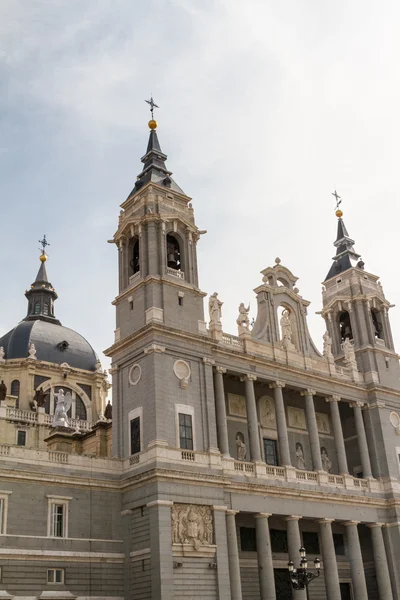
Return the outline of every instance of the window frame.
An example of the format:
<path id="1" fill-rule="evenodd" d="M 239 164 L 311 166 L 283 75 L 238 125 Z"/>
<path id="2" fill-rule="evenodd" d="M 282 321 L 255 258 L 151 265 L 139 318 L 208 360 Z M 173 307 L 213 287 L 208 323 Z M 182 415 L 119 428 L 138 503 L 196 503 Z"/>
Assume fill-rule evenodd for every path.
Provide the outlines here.
<path id="1" fill-rule="evenodd" d="M 20 447 L 26 447 L 27 445 L 27 431 L 23 429 L 17 429 L 16 434 L 16 445 Z M 25 438 L 24 440 L 24 444 L 20 444 L 18 443 L 19 437 L 20 434 L 24 434 Z"/>
<path id="2" fill-rule="evenodd" d="M 263 447 L 265 463 L 268 465 L 273 466 L 279 466 L 279 465 L 278 444 L 276 439 L 269 438 L 263 437 Z M 267 459 L 266 446 L 265 442 L 272 442 L 272 444 L 274 448 L 274 453 L 275 461 L 276 462 L 272 463 L 267 462 Z"/>
<path id="3" fill-rule="evenodd" d="M 257 552 L 256 531 L 256 527 L 240 526 L 239 528 L 240 552 Z M 246 548 L 243 546 L 247 546 Z"/>
<path id="4" fill-rule="evenodd" d="M 175 404 L 175 418 L 176 440 L 176 448 L 183 450 L 188 450 L 190 449 L 185 448 L 181 448 L 180 441 L 180 430 L 179 415 L 182 414 L 191 416 L 192 430 L 192 443 L 193 447 L 191 450 L 196 451 L 197 447 L 195 420 L 194 407 L 189 405 Z"/>
<path id="5" fill-rule="evenodd" d="M 12 493 L 12 491 L 0 490 L 0 535 L 6 535 L 7 531 L 8 509 L 9 497 Z"/>
<path id="6" fill-rule="evenodd" d="M 52 568 L 47 568 L 47 584 L 54 585 L 63 585 L 65 582 L 65 568 L 54 567 Z M 60 572 L 62 574 L 61 579 L 61 581 L 56 581 L 56 572 Z M 49 576 L 52 572 L 53 576 L 53 580 L 49 580 Z"/>
<path id="7" fill-rule="evenodd" d="M 52 495 L 47 495 L 48 501 L 48 514 L 47 533 L 47 537 L 55 539 L 64 539 L 68 538 L 69 512 L 69 503 L 74 498 L 70 497 Z M 62 534 L 64 534 L 60 536 L 54 534 L 53 507 L 57 506 L 63 506 L 62 527 Z"/>
<path id="8" fill-rule="evenodd" d="M 128 413 L 128 433 L 129 455 L 132 456 L 131 437 L 131 422 L 136 418 L 140 418 L 139 424 L 140 448 L 139 452 L 134 453 L 137 454 L 143 451 L 143 407 L 139 407 L 132 410 Z"/>

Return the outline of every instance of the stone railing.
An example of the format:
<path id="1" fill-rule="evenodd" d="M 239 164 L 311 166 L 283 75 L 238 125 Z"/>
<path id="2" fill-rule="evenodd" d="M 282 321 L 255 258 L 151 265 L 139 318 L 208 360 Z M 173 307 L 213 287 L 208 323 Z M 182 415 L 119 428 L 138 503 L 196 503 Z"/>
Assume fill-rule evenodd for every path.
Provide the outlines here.
<path id="1" fill-rule="evenodd" d="M 243 350 L 243 344 L 239 337 L 223 333 L 221 342 L 222 344 L 230 346 L 236 349 Z"/>
<path id="2" fill-rule="evenodd" d="M 133 275 L 129 277 L 129 283 L 130 285 L 137 281 L 141 278 L 141 273 L 142 272 L 138 271 L 137 272 L 133 274 Z"/>
<path id="3" fill-rule="evenodd" d="M 6 418 L 11 420 L 15 420 L 32 423 L 37 422 L 37 416 L 36 412 L 20 409 L 6 407 Z"/>
<path id="4" fill-rule="evenodd" d="M 167 275 L 169 275 L 182 279 L 184 279 L 184 272 L 180 270 L 175 269 L 168 267 L 167 266 L 166 271 Z"/>
<path id="5" fill-rule="evenodd" d="M 32 411 L 7 407 L 1 407 L 5 414 L 0 414 L 0 418 L 2 416 L 9 420 L 11 420 L 35 424 L 43 424 L 49 426 L 51 426 L 53 422 L 53 416 L 46 413 L 39 413 Z M 71 428 L 81 431 L 90 431 L 93 426 L 93 422 L 70 418 L 68 420 Z"/>

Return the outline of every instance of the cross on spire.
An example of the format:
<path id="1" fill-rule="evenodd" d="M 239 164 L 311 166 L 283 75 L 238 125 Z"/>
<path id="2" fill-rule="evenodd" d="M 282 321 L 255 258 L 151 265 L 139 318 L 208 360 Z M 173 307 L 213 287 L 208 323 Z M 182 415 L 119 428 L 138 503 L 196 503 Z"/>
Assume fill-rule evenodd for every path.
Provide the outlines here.
<path id="1" fill-rule="evenodd" d="M 152 97 L 152 95 L 150 99 L 151 100 L 146 100 L 144 101 L 150 105 L 151 117 L 153 120 L 154 118 L 154 108 L 158 108 L 160 107 L 156 104 L 155 103 Z"/>
<path id="2" fill-rule="evenodd" d="M 338 209 L 342 201 L 341 197 L 338 194 L 336 190 L 331 194 L 335 197 L 336 203 L 336 210 Z"/>
<path id="3" fill-rule="evenodd" d="M 46 252 L 45 251 L 46 247 L 50 245 L 47 240 L 46 237 L 45 233 L 42 240 L 39 240 L 39 242 L 41 245 L 43 247 L 38 249 L 41 250 L 43 256 Z"/>

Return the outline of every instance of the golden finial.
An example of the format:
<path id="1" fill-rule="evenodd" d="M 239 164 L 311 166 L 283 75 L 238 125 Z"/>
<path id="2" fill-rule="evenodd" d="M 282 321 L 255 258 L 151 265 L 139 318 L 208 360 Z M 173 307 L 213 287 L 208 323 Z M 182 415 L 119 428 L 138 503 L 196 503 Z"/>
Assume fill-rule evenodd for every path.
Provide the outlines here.
<path id="1" fill-rule="evenodd" d="M 39 249 L 41 252 L 39 259 L 42 263 L 46 262 L 48 257 L 47 256 L 45 252 L 45 248 L 50 245 L 48 242 L 46 238 L 46 235 L 44 235 L 42 240 L 39 240 L 39 244 L 40 243 L 42 247 Z"/>
<path id="2" fill-rule="evenodd" d="M 47 255 L 45 254 L 41 254 L 39 258 L 39 260 L 43 263 L 47 261 Z"/>
<path id="3" fill-rule="evenodd" d="M 151 130 L 155 130 L 157 127 L 157 122 L 154 118 L 154 108 L 159 108 L 159 106 L 155 104 L 151 94 L 151 96 L 150 100 L 146 100 L 144 101 L 150 105 L 151 116 L 151 120 L 148 123 L 148 125 Z"/>
<path id="4" fill-rule="evenodd" d="M 343 216 L 343 212 L 342 211 L 339 207 L 342 201 L 341 197 L 338 195 L 336 190 L 331 194 L 335 197 L 336 201 L 336 208 L 335 215 L 339 218 L 341 218 Z"/>

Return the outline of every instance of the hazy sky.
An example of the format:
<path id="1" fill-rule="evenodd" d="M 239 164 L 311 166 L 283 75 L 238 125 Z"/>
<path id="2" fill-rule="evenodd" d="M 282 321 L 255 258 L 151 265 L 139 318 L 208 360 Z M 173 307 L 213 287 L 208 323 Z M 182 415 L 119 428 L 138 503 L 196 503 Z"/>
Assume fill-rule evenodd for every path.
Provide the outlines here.
<path id="1" fill-rule="evenodd" d="M 321 284 L 330 266 L 336 230 L 332 192 L 335 186 L 342 197 L 345 223 L 369 271 L 380 275 L 388 300 L 400 303 L 399 260 L 399 207 L 400 69 L 399 3 L 394 1 L 350 0 L 108 0 L 0 0 L 0 202 L 1 240 L 0 335 L 13 327 L 26 313 L 25 289 L 31 284 L 39 267 L 38 242 L 45 232 L 50 240 L 48 274 L 59 295 L 55 310 L 62 323 L 86 336 L 107 366 L 101 351 L 113 343 L 114 309 L 110 304 L 117 292 L 117 248 L 107 243 L 116 229 L 119 207 L 133 187 L 147 143 L 149 114 L 144 100 L 152 93 L 158 105 L 159 139 L 177 183 L 193 198 L 197 225 L 209 232 L 198 242 L 200 287 L 209 294 L 217 290 L 223 302 L 223 330 L 236 334 L 237 304 L 251 301 L 252 317 L 256 307 L 253 289 L 261 283 L 260 271 L 273 263 L 276 256 L 299 277 L 300 294 L 311 302 L 308 322 L 316 345 L 320 348 L 324 321 L 314 313 L 321 308 Z M 390 311 L 395 340 L 400 348 L 400 308 Z"/>

